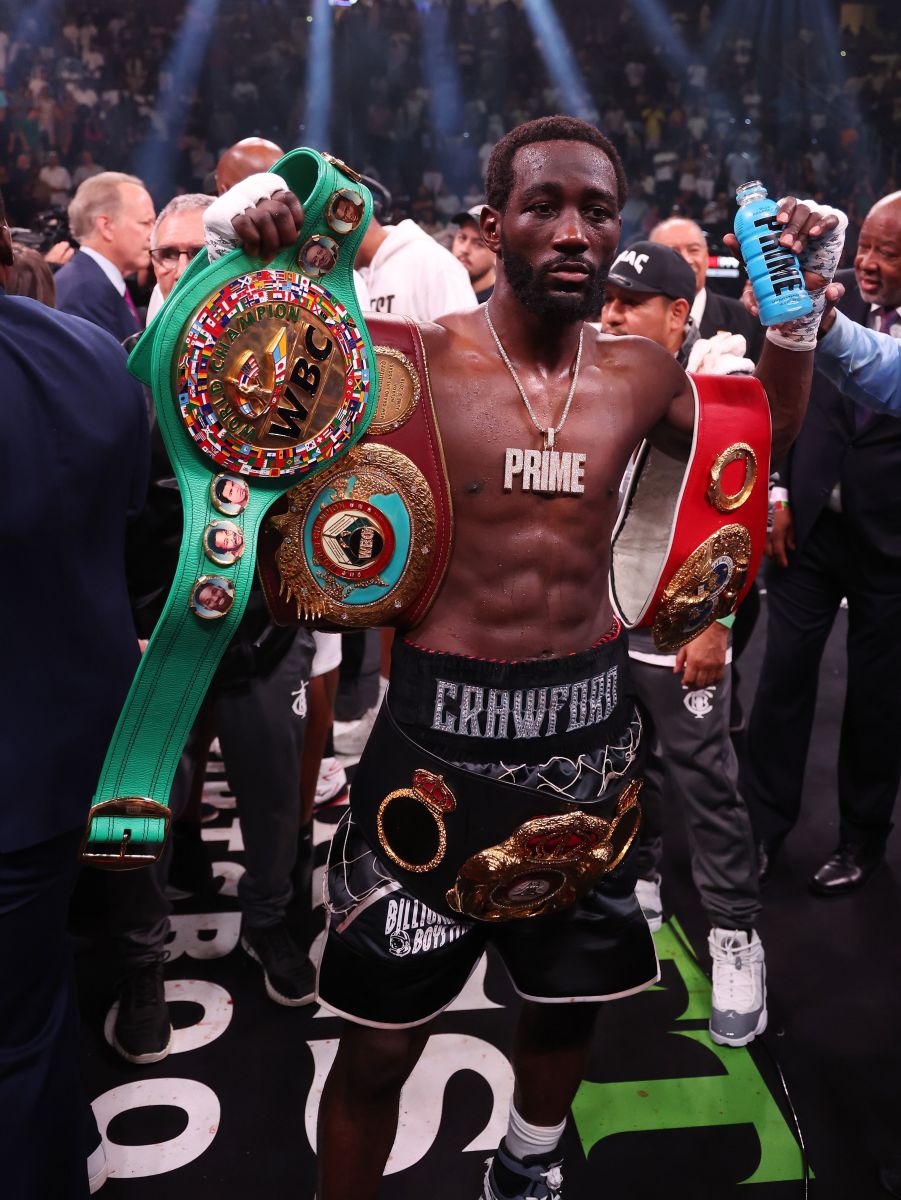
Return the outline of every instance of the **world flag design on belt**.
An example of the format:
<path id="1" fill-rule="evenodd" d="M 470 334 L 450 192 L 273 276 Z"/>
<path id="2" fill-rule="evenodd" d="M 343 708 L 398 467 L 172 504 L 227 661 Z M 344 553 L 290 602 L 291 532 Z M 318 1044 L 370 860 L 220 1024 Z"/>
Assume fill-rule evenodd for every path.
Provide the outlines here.
<path id="1" fill-rule="evenodd" d="M 222 469 L 258 477 L 310 473 L 341 454 L 365 416 L 371 375 L 366 348 L 358 325 L 346 308 L 321 284 L 291 271 L 264 269 L 234 279 L 209 296 L 184 331 L 177 369 L 177 393 L 182 420 L 198 447 Z"/>

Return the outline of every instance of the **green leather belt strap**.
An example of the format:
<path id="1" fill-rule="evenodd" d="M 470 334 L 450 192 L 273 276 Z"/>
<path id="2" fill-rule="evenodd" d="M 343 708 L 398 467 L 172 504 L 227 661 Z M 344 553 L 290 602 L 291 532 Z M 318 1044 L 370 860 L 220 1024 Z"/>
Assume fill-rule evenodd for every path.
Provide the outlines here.
<path id="1" fill-rule="evenodd" d="M 162 851 L 169 823 L 168 798 L 181 752 L 217 666 L 243 614 L 253 580 L 257 534 L 267 510 L 284 491 L 332 464 L 364 434 L 375 406 L 377 386 L 374 353 L 354 295 L 352 267 L 372 210 L 371 196 L 352 171 L 330 157 L 305 148 L 291 152 L 274 167 L 303 202 L 305 218 L 298 242 L 265 265 L 236 249 L 210 265 L 204 252 L 192 263 L 128 360 L 130 369 L 152 387 L 160 425 L 184 502 L 184 530 L 175 578 L 163 613 L 143 657 L 114 732 L 89 816 L 81 857 L 93 865 L 127 869 L 157 860 Z"/>

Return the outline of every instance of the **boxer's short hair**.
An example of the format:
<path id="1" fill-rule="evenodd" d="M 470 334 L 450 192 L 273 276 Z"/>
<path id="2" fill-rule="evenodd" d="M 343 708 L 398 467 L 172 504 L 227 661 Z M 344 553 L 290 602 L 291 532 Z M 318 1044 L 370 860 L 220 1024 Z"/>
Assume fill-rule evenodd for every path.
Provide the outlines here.
<path id="1" fill-rule="evenodd" d="M 581 141 L 600 149 L 608 158 L 614 168 L 617 184 L 617 200 L 620 211 L 625 203 L 628 193 L 625 175 L 619 154 L 612 142 L 591 124 L 580 119 L 566 116 L 551 116 L 536 119 L 519 125 L 508 133 L 495 145 L 489 160 L 486 176 L 487 204 L 500 212 L 504 211 L 515 183 L 513 161 L 516 151 L 526 145 L 549 141 Z"/>

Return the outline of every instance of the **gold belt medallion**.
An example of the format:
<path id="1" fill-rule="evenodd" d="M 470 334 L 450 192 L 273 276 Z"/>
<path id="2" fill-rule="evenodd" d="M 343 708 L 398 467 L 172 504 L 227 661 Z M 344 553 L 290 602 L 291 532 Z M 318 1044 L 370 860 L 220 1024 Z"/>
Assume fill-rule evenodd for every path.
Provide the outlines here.
<path id="1" fill-rule="evenodd" d="M 466 916 L 482 920 L 503 920 L 531 918 L 569 907 L 601 877 L 619 865 L 637 834 L 641 816 L 638 798 L 642 783 L 634 779 L 619 798 L 615 817 L 611 821 L 579 810 L 552 816 L 535 818 L 518 827 L 504 842 L 473 855 L 462 865 L 455 884 L 446 896 L 449 907 Z"/>
<path id="2" fill-rule="evenodd" d="M 271 518 L 272 525 L 283 535 L 276 557 L 282 593 L 294 601 L 299 619 L 341 626 L 387 624 L 421 592 L 434 558 L 437 521 L 435 502 L 428 481 L 411 460 L 392 448 L 367 442 L 350 450 L 340 461 L 320 475 L 290 490 L 288 512 Z"/>
<path id="3" fill-rule="evenodd" d="M 370 372 L 365 343 L 351 315 L 324 286 L 293 272 L 268 268 L 234 279 L 209 296 L 185 327 L 175 369 L 175 383 L 182 420 L 197 446 L 224 470 L 262 478 L 308 472 L 336 455 L 364 417 L 369 388 Z"/>
<path id="4" fill-rule="evenodd" d="M 412 415 L 421 398 L 421 383 L 415 367 L 408 357 L 400 351 L 388 346 L 375 346 L 375 352 L 379 375 L 379 388 L 377 404 L 368 432 L 377 435 L 384 435 L 399 429 Z"/>
<path id="5" fill-rule="evenodd" d="M 751 555 L 751 536 L 745 525 L 734 523 L 723 527 L 697 547 L 672 577 L 662 592 L 652 631 L 656 648 L 665 651 L 675 651 L 693 639 L 714 620 L 731 612 L 746 579 Z"/>
<path id="6" fill-rule="evenodd" d="M 756 455 L 752 447 L 746 443 L 735 443 L 718 455 L 711 469 L 707 497 L 710 503 L 719 511 L 724 513 L 732 511 L 740 507 L 746 502 L 754 488 L 758 472 Z M 744 469 L 744 480 L 735 492 L 726 492 L 723 482 L 723 476 L 726 470 L 733 463 L 741 463 Z"/>

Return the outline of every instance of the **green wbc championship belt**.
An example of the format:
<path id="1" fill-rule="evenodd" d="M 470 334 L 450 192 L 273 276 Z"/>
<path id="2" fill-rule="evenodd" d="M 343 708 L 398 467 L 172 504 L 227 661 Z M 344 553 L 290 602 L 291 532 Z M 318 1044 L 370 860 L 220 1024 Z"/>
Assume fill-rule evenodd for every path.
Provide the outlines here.
<path id="1" fill-rule="evenodd" d="M 184 529 L 175 579 L 161 617 L 142 659 L 112 738 L 82 843 L 82 859 L 98 867 L 129 868 L 155 861 L 163 850 L 169 822 L 168 798 L 179 757 L 216 668 L 242 616 L 253 580 L 258 529 L 267 510 L 287 489 L 333 464 L 363 436 L 376 405 L 376 360 L 354 293 L 352 266 L 372 211 L 371 195 L 354 172 L 330 156 L 304 148 L 287 154 L 273 169 L 300 198 L 305 221 L 297 242 L 265 266 L 236 249 L 210 265 L 204 253 L 194 260 L 131 355 L 128 368 L 152 388 L 159 422 L 183 499 Z"/>

